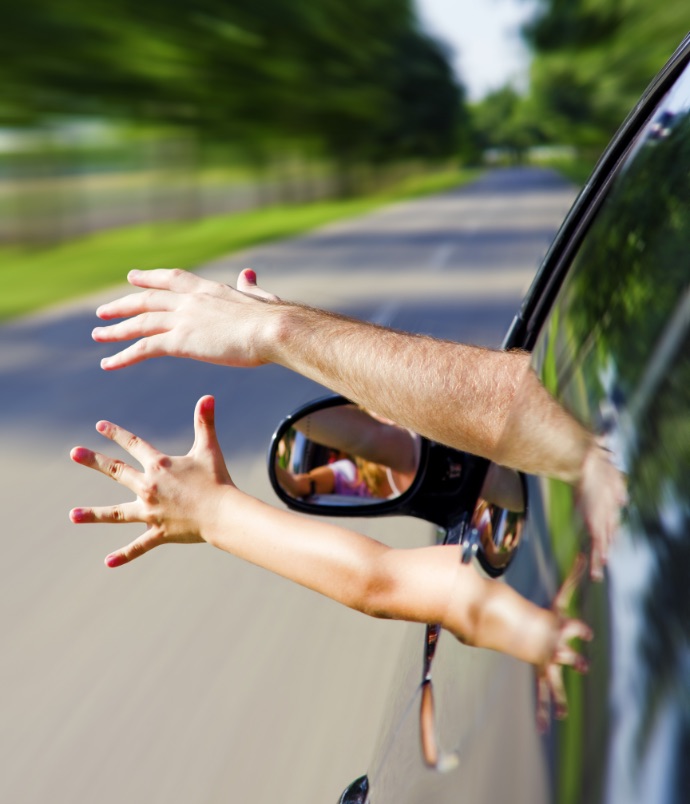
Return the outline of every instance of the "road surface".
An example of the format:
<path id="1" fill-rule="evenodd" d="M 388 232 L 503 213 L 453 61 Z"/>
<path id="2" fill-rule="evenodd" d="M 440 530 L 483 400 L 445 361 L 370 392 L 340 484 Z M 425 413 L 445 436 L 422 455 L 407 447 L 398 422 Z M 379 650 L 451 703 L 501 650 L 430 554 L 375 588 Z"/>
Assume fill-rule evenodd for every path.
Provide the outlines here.
<path id="1" fill-rule="evenodd" d="M 76 444 L 104 447 L 92 426 L 99 418 L 113 419 L 171 453 L 186 452 L 191 444 L 193 403 L 205 392 L 216 395 L 219 435 L 236 484 L 266 500 L 274 500 L 266 478 L 265 457 L 271 434 L 280 417 L 325 390 L 278 367 L 232 370 L 168 359 L 147 362 L 122 372 L 104 373 L 97 366 L 109 349 L 91 342 L 95 305 L 122 292 L 117 289 L 0 327 L 0 488 L 4 525 L 0 582 L 2 650 L 0 654 L 0 800 L 17 804 L 206 804 L 229 802 L 296 804 L 334 802 L 347 783 L 365 771 L 403 638 L 412 625 L 372 620 L 204 545 L 166 547 L 116 571 L 103 567 L 103 556 L 140 533 L 139 526 L 72 526 L 66 514 L 74 505 L 109 504 L 127 497 L 109 479 L 71 464 L 67 452 Z M 241 266 L 256 268 L 261 285 L 283 297 L 318 305 L 397 327 L 497 347 L 535 270 L 575 193 L 550 172 L 517 169 L 492 172 L 467 189 L 397 205 L 293 240 L 256 249 L 203 268 L 203 274 L 233 282 Z M 394 546 L 426 544 L 434 536 L 426 523 L 396 518 L 350 524 Z"/>

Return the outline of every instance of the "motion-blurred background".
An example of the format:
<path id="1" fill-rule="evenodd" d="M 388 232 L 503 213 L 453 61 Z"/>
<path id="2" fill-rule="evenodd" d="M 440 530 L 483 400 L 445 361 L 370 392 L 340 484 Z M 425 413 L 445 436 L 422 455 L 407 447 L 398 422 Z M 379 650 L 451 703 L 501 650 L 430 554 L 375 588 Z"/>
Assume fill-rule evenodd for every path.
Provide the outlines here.
<path id="1" fill-rule="evenodd" d="M 489 162 L 538 160 L 556 163 L 580 181 L 644 87 L 690 28 L 690 8 L 681 0 L 489 0 L 481 5 L 445 0 L 174 0 L 134 3 L 129 0 L 23 0 L 3 8 L 0 44 L 0 262 L 3 278 L 0 319 L 121 279 L 130 265 L 189 267 L 247 245 L 302 230 L 391 198 L 440 189 L 458 181 L 458 169 Z M 504 31 L 504 40 L 483 36 L 478 25 Z M 481 84 L 479 58 L 493 78 Z M 512 72 L 500 72 L 503 63 L 518 65 Z"/>
<path id="2" fill-rule="evenodd" d="M 123 498 L 108 479 L 70 464 L 68 452 L 76 443 L 103 449 L 92 427 L 100 417 L 114 420 L 174 455 L 190 449 L 193 404 L 203 392 L 216 394 L 220 440 L 238 487 L 276 504 L 266 476 L 265 449 L 279 418 L 325 390 L 276 366 L 242 371 L 162 358 L 114 374 L 99 370 L 99 359 L 114 350 L 92 343 L 96 302 L 121 296 L 129 268 L 184 266 L 229 283 L 249 264 L 265 287 L 281 296 L 408 330 L 497 347 L 542 256 L 586 173 L 645 86 L 690 28 L 690 4 L 682 0 L 362 0 L 18 0 L 4 3 L 0 20 L 0 430 L 0 510 L 3 514 L 0 576 L 0 801 L 10 804 L 204 804 L 233 802 L 297 804 L 335 801 L 345 785 L 367 770 L 393 691 L 421 678 L 423 626 L 372 620 L 211 548 L 165 548 L 114 572 L 102 567 L 103 556 L 140 534 L 139 526 L 76 528 L 66 518 L 71 506 L 113 504 Z M 427 523 L 395 518 L 347 524 L 398 548 L 427 544 L 435 537 Z M 540 753 L 512 743 L 504 753 L 526 779 Z M 467 722 L 482 722 L 480 696 Z M 504 772 L 513 802 L 517 773 Z"/>

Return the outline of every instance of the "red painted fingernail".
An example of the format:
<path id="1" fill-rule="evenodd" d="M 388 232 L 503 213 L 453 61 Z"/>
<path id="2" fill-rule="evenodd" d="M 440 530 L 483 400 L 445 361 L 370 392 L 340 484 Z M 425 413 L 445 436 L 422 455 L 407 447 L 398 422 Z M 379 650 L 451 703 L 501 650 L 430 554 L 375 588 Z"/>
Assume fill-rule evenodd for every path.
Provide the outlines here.
<path id="1" fill-rule="evenodd" d="M 84 509 L 73 509 L 70 513 L 70 518 L 72 522 L 77 523 L 86 521 L 86 515 Z"/>
<path id="2" fill-rule="evenodd" d="M 105 562 L 108 567 L 113 568 L 117 567 L 124 563 L 126 563 L 124 557 L 118 554 L 111 554 L 106 557 Z"/>
<path id="3" fill-rule="evenodd" d="M 96 424 L 96 428 L 99 433 L 103 433 L 107 431 L 108 425 L 108 423 L 104 421 L 100 421 Z"/>
<path id="4" fill-rule="evenodd" d="M 74 461 L 79 462 L 86 460 L 88 458 L 89 452 L 87 449 L 80 447 L 75 447 L 71 452 L 71 457 Z"/>
<path id="5" fill-rule="evenodd" d="M 252 284 L 256 284 L 257 279 L 256 274 L 252 269 L 246 269 L 244 272 L 244 276 L 247 281 Z"/>

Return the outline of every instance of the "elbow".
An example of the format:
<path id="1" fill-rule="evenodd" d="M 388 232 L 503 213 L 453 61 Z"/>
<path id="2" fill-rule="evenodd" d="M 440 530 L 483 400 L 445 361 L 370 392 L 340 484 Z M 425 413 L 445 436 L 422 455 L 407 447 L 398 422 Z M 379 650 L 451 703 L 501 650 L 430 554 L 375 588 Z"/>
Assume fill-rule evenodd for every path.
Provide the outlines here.
<path id="1" fill-rule="evenodd" d="M 351 607 L 369 616 L 380 619 L 398 619 L 396 602 L 398 585 L 394 575 L 389 571 L 385 557 L 387 550 L 370 562 L 364 571 L 360 573 L 356 583 L 356 592 L 351 603 Z"/>

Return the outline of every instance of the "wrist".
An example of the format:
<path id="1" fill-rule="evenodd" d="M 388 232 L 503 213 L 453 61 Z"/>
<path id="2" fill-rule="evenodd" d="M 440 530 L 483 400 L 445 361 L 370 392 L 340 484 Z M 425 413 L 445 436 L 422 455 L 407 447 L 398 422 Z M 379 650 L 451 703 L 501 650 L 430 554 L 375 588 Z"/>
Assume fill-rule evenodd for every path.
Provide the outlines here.
<path id="1" fill-rule="evenodd" d="M 281 365 L 286 365 L 285 359 L 290 343 L 294 338 L 296 322 L 294 312 L 298 306 L 280 301 L 278 302 L 267 302 L 262 320 L 255 333 L 253 341 L 257 362 L 261 364 L 273 363 Z"/>
<path id="2" fill-rule="evenodd" d="M 213 487 L 209 494 L 203 498 L 201 508 L 203 512 L 199 519 L 199 534 L 204 541 L 212 546 L 222 549 L 228 533 L 234 526 L 233 514 L 237 512 L 240 502 L 239 497 L 246 496 L 231 484 L 220 484 Z"/>

